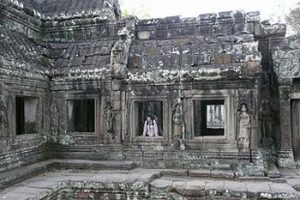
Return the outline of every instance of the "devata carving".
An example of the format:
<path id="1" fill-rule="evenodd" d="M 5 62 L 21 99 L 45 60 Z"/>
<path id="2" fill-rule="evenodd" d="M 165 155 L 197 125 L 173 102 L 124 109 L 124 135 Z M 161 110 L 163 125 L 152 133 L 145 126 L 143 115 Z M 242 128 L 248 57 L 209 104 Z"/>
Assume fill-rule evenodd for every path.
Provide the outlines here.
<path id="1" fill-rule="evenodd" d="M 112 138 L 110 139 L 114 139 L 115 136 L 114 131 L 114 124 L 115 116 L 113 112 L 113 108 L 111 104 L 111 102 L 107 102 L 105 109 L 106 123 L 107 137 Z"/>
<path id="2" fill-rule="evenodd" d="M 52 99 L 51 104 L 51 129 L 50 134 L 48 140 L 51 143 L 57 143 L 59 142 L 59 138 L 60 127 L 59 125 L 60 121 L 60 117 L 59 110 L 60 110 L 58 106 L 59 105 L 57 101 L 58 100 Z"/>
<path id="3" fill-rule="evenodd" d="M 183 118 L 183 116 L 180 104 L 178 102 L 175 106 L 175 108 L 173 112 L 173 133 L 174 139 L 181 139 L 182 137 Z"/>
<path id="4" fill-rule="evenodd" d="M 260 127 L 262 137 L 262 141 L 264 141 L 266 139 L 270 138 L 272 130 L 272 117 L 270 101 L 267 99 L 265 99 L 261 101 L 259 112 L 259 118 L 261 126 Z"/>
<path id="5" fill-rule="evenodd" d="M 245 151 L 249 150 L 250 144 L 251 126 L 251 117 L 248 112 L 249 112 L 246 104 L 241 104 L 239 111 L 238 118 L 239 125 L 238 132 L 238 149 L 242 151 Z"/>

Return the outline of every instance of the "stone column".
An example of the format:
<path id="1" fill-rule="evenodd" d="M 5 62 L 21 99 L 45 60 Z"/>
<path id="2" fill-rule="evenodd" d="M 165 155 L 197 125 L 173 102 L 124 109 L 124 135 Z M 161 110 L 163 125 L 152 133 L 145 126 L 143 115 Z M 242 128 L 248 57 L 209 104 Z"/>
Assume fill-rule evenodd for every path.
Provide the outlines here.
<path id="1" fill-rule="evenodd" d="M 118 144 L 121 143 L 122 137 L 122 125 L 123 127 L 122 117 L 123 111 L 124 109 L 122 105 L 122 90 L 121 92 L 122 79 L 113 79 L 112 82 L 111 91 L 111 95 L 112 109 L 114 116 L 114 121 L 113 125 L 114 137 L 113 142 Z"/>
<path id="2" fill-rule="evenodd" d="M 279 116 L 280 126 L 280 149 L 278 153 L 278 165 L 281 167 L 289 167 L 287 168 L 295 167 L 293 152 L 292 147 L 292 141 L 291 120 L 291 108 L 289 95 L 290 93 L 290 86 L 279 86 L 279 100 L 280 112 Z"/>

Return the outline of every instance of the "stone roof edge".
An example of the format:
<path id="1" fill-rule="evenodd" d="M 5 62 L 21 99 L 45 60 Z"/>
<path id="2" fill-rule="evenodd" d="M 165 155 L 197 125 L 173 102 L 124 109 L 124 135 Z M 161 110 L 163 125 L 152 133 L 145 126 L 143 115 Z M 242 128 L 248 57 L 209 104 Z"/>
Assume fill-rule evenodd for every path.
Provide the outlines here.
<path id="1" fill-rule="evenodd" d="M 1 0 L 3 1 L 3 5 L 9 6 L 13 6 L 11 7 L 18 9 L 16 10 L 20 10 L 23 11 L 29 15 L 38 19 L 41 19 L 42 17 L 42 13 L 37 10 L 33 8 L 27 7 L 20 1 L 16 0 Z"/>
<path id="2" fill-rule="evenodd" d="M 141 25 L 151 25 L 164 24 L 175 23 L 179 23 L 187 21 L 191 21 L 204 24 L 218 23 L 229 22 L 260 22 L 260 12 L 258 11 L 249 12 L 245 12 L 241 10 L 238 10 L 234 11 L 224 11 L 216 13 L 209 13 L 201 14 L 196 17 L 183 18 L 179 15 L 175 16 L 170 16 L 163 18 L 141 19 L 140 18 L 138 24 Z"/>
<path id="3" fill-rule="evenodd" d="M 81 12 L 78 11 L 70 15 L 63 13 L 61 13 L 51 16 L 44 14 L 38 10 L 31 7 L 25 6 L 24 3 L 18 0 L 1 0 L 4 2 L 1 2 L 5 10 L 8 10 L 9 7 L 11 7 L 23 12 L 24 12 L 30 16 L 43 21 L 59 21 L 77 18 L 85 18 L 96 17 L 100 17 L 104 18 L 102 13 L 105 13 L 112 12 L 111 8 L 104 8 L 84 10 Z M 18 16 L 20 13 L 15 12 Z"/>

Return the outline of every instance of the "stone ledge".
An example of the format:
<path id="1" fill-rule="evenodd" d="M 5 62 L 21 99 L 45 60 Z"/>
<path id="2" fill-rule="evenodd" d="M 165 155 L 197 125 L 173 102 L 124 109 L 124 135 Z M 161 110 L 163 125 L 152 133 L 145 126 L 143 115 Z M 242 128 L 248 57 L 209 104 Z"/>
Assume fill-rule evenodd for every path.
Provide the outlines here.
<path id="1" fill-rule="evenodd" d="M 117 170 L 121 169 L 126 170 L 130 170 L 134 168 L 134 163 L 130 161 L 101 161 L 79 160 L 61 160 L 56 159 L 50 160 L 40 162 L 35 164 L 29 165 L 11 170 L 4 173 L 0 174 L 0 190 L 15 183 L 26 179 L 42 173 L 48 170 L 53 169 L 74 169 L 97 170 L 101 170 L 106 169 Z"/>
<path id="2" fill-rule="evenodd" d="M 158 174 L 164 173 L 160 170 L 135 169 L 130 171 L 124 170 L 87 170 L 81 171 L 75 170 L 65 170 L 49 172 L 25 181 L 17 185 L 8 188 L 0 192 L 0 199 L 11 199 L 22 200 L 27 198 L 32 199 L 41 199 L 53 197 L 54 198 L 58 195 L 66 192 L 70 195 L 79 195 L 82 197 L 95 194 L 100 195 L 108 195 L 123 194 L 136 195 L 136 199 L 158 197 L 157 199 L 170 199 L 172 193 L 180 199 L 191 198 L 225 198 L 229 199 L 233 198 L 254 199 L 297 199 L 298 192 L 291 186 L 294 184 L 280 183 L 275 183 L 269 180 L 256 181 L 252 179 L 242 181 L 223 179 L 200 178 L 188 177 L 176 177 L 172 176 L 166 177 L 162 177 Z M 106 162 L 99 162 L 109 166 L 115 162 Z M 62 160 L 52 160 L 48 162 L 62 162 Z M 78 160 L 73 160 L 75 164 L 82 162 Z M 175 170 L 174 172 L 181 174 L 184 172 Z M 67 159 L 66 163 L 73 163 Z M 87 163 L 90 161 L 86 161 L 82 163 Z"/>

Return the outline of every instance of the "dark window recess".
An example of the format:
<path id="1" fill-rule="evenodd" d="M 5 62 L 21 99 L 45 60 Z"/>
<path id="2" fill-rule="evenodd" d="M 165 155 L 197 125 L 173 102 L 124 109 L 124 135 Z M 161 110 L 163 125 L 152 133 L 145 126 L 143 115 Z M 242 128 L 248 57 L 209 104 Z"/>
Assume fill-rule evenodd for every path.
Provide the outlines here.
<path id="1" fill-rule="evenodd" d="M 94 132 L 95 130 L 95 100 L 91 99 L 86 99 L 88 100 L 70 100 L 66 103 L 68 103 L 68 132 Z"/>
<path id="2" fill-rule="evenodd" d="M 16 135 L 28 134 L 32 133 L 36 133 L 38 132 L 37 113 L 38 102 L 38 98 L 28 97 L 16 97 Z"/>
<path id="3" fill-rule="evenodd" d="M 137 102 L 138 116 L 138 135 L 141 136 L 143 132 L 144 125 L 147 115 L 150 114 L 157 123 L 158 129 L 158 135 L 161 136 L 162 136 L 163 130 L 163 102 L 159 101 L 145 101 L 143 102 Z"/>
<path id="4" fill-rule="evenodd" d="M 225 120 L 224 105 L 224 100 L 205 100 L 199 101 L 201 100 L 197 101 L 194 101 L 194 135 L 195 137 L 204 136 L 220 136 L 224 135 L 224 124 Z"/>

